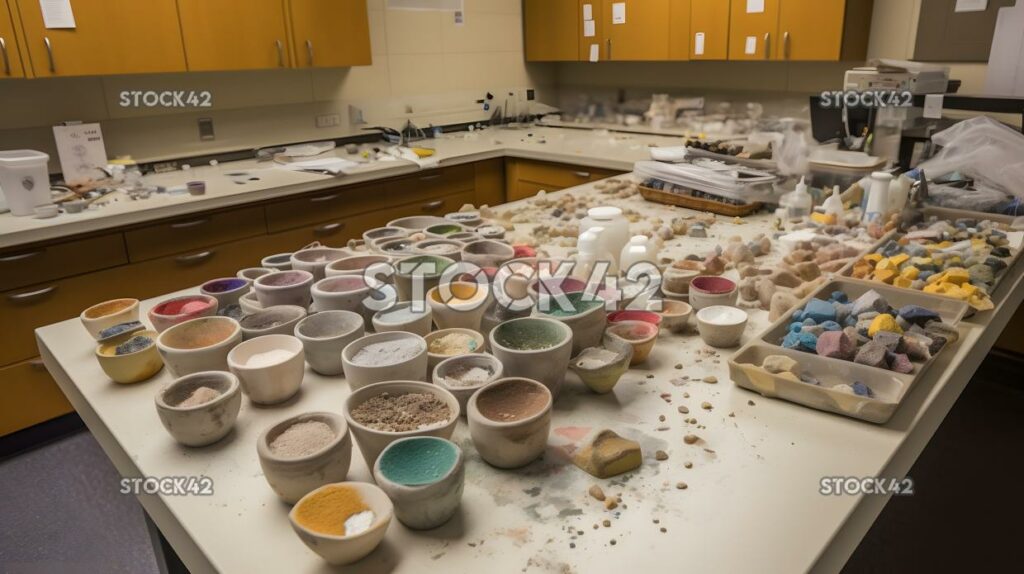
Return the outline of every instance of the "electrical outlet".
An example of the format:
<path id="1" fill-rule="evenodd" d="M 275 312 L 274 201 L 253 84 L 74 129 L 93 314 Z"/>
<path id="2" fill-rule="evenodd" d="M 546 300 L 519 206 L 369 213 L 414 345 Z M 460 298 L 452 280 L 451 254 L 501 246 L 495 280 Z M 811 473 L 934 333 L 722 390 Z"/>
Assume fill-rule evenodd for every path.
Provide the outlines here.
<path id="1" fill-rule="evenodd" d="M 536 97 L 534 89 L 527 89 L 526 95 L 526 99 L 529 101 L 534 101 Z"/>
<path id="2" fill-rule="evenodd" d="M 198 118 L 198 127 L 200 139 L 204 141 L 215 139 L 215 134 L 213 120 L 209 117 Z"/>
<path id="3" fill-rule="evenodd" d="M 315 119 L 316 127 L 319 128 L 325 128 L 334 127 L 340 125 L 340 114 L 324 114 L 322 115 L 317 115 Z"/>

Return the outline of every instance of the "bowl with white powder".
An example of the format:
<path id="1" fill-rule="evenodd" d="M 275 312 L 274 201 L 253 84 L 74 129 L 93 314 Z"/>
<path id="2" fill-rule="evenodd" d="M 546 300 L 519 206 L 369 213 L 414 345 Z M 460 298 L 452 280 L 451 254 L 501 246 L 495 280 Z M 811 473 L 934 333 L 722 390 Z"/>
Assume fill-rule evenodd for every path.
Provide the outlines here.
<path id="1" fill-rule="evenodd" d="M 363 337 L 349 344 L 342 352 L 342 360 L 345 376 L 353 392 L 368 385 L 385 381 L 402 380 L 427 381 L 427 345 L 423 337 L 409 332 L 397 331 L 373 334 Z"/>
<path id="2" fill-rule="evenodd" d="M 486 347 L 486 340 L 480 333 L 474 330 L 465 328 L 447 328 L 437 330 L 424 337 L 428 347 L 428 373 L 432 373 L 437 364 L 446 359 L 454 356 L 484 352 Z"/>
<path id="3" fill-rule="evenodd" d="M 268 335 L 246 341 L 233 348 L 227 358 L 230 371 L 239 378 L 243 392 L 256 404 L 277 404 L 290 399 L 300 388 L 305 372 L 305 356 L 302 342 L 292 335 Z"/>
<path id="4" fill-rule="evenodd" d="M 239 413 L 241 402 L 240 382 L 234 374 L 221 371 L 205 371 L 178 378 L 161 389 L 155 397 L 156 408 L 162 424 L 175 440 L 187 446 L 200 447 L 215 443 L 227 435 L 233 427 Z"/>
<path id="5" fill-rule="evenodd" d="M 291 417 L 272 426 L 263 432 L 257 442 L 258 458 L 267 481 L 279 498 L 292 505 L 308 493 L 326 484 L 344 481 L 349 470 L 352 452 L 352 441 L 345 418 L 338 414 L 325 412 L 310 412 Z"/>
<path id="6" fill-rule="evenodd" d="M 433 370 L 432 379 L 434 384 L 450 392 L 459 402 L 461 415 L 465 416 L 467 404 L 472 394 L 487 384 L 503 377 L 503 365 L 497 358 L 492 355 L 481 353 L 473 353 L 456 356 L 443 360 Z"/>

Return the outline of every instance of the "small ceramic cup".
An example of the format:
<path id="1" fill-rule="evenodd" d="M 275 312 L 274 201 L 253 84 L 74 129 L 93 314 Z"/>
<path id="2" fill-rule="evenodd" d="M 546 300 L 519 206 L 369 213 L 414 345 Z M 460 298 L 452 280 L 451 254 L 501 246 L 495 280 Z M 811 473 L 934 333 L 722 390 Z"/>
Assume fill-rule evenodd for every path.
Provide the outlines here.
<path id="1" fill-rule="evenodd" d="M 257 442 L 258 459 L 266 480 L 277 495 L 286 503 L 293 504 L 310 492 L 326 484 L 344 481 L 349 471 L 352 453 L 352 441 L 346 420 L 338 414 L 325 412 L 312 412 L 294 416 L 271 426 L 260 435 Z M 281 447 L 275 447 L 275 441 L 293 426 L 302 423 L 323 423 L 332 430 L 334 437 L 313 452 L 291 455 L 286 451 L 282 452 Z"/>
<path id="2" fill-rule="evenodd" d="M 406 237 L 400 237 L 398 238 L 384 238 L 376 241 L 369 247 L 375 252 L 393 258 L 407 257 L 413 254 L 413 246 L 415 241 Z"/>
<path id="3" fill-rule="evenodd" d="M 373 315 L 363 302 L 371 295 L 371 288 L 366 282 L 365 278 L 360 275 L 344 275 L 325 278 L 314 284 L 311 291 L 313 300 L 317 311 L 342 310 L 356 313 L 363 317 L 367 327 Z"/>
<path id="4" fill-rule="evenodd" d="M 233 319 L 219 316 L 195 319 L 176 325 L 160 334 L 157 340 L 157 348 L 173 377 L 182 377 L 190 374 L 207 371 L 224 371 L 228 370 L 227 357 L 230 351 L 242 341 L 242 332 L 239 323 Z"/>
<path id="5" fill-rule="evenodd" d="M 619 310 L 608 314 L 608 323 L 616 323 L 624 321 L 641 321 L 649 323 L 656 326 L 660 326 L 662 322 L 662 316 L 656 312 L 640 310 L 625 310 Z"/>
<path id="6" fill-rule="evenodd" d="M 343 375 L 343 366 L 341 358 L 342 351 L 348 344 L 365 335 L 363 318 L 358 314 L 347 311 L 324 311 L 308 316 L 296 324 L 293 334 L 303 343 L 306 361 L 316 373 L 327 376 Z"/>
<path id="7" fill-rule="evenodd" d="M 438 527 L 450 520 L 460 505 L 464 487 L 464 454 L 457 445 L 446 439 L 434 437 L 410 437 L 397 440 L 384 449 L 374 465 L 373 474 L 377 484 L 393 502 L 395 515 L 408 529 L 425 530 Z"/>
<path id="8" fill-rule="evenodd" d="M 242 331 L 243 339 L 248 340 L 267 335 L 281 334 L 285 335 L 292 334 L 297 323 L 307 316 L 307 308 L 291 305 L 280 305 L 263 309 L 244 317 L 239 321 Z"/>
<path id="9" fill-rule="evenodd" d="M 493 466 L 508 469 L 522 467 L 542 456 L 546 448 L 551 422 L 552 395 L 545 385 L 535 380 L 523 378 L 504 378 L 491 383 L 477 391 L 468 402 L 468 422 L 471 439 L 482 459 Z"/>
<path id="10" fill-rule="evenodd" d="M 691 281 L 689 292 L 689 302 L 693 309 L 698 311 L 706 307 L 718 305 L 735 306 L 738 300 L 739 294 L 736 283 L 729 279 L 718 276 L 697 276 Z"/>
<path id="11" fill-rule="evenodd" d="M 491 267 L 497 268 L 515 257 L 515 253 L 514 248 L 506 243 L 490 239 L 483 239 L 465 244 L 462 249 L 462 261 L 475 264 L 480 267 L 485 268 Z"/>
<path id="12" fill-rule="evenodd" d="M 562 308 L 558 303 L 558 298 L 550 297 L 538 302 L 535 315 L 555 319 L 566 324 L 572 331 L 573 336 L 572 349 L 573 357 L 586 348 L 598 345 L 602 339 L 609 316 L 605 309 L 605 300 L 599 297 L 590 298 L 583 293 L 572 293 L 564 296 L 569 306 Z"/>
<path id="13" fill-rule="evenodd" d="M 302 383 L 305 372 L 305 360 L 302 342 L 293 336 L 276 334 L 263 336 L 243 342 L 234 348 L 228 355 L 227 360 L 230 371 L 239 378 L 243 390 L 253 403 L 269 405 L 281 403 L 289 399 L 297 393 Z"/>
<path id="14" fill-rule="evenodd" d="M 315 553 L 332 565 L 347 565 L 358 561 L 370 554 L 382 541 L 393 516 L 393 506 L 391 501 L 381 489 L 373 484 L 354 482 L 340 482 L 323 486 L 309 493 L 297 502 L 289 513 L 289 521 L 300 540 Z M 303 516 L 307 506 L 321 509 L 332 504 L 337 497 L 331 494 L 338 489 L 352 490 L 358 494 L 361 501 L 373 515 L 372 521 L 367 529 L 351 535 L 336 535 L 313 530 L 304 525 Z M 351 497 L 343 496 L 346 500 Z"/>
<path id="15" fill-rule="evenodd" d="M 239 298 L 238 303 L 242 311 L 243 315 L 251 315 L 263 310 L 264 308 L 257 299 L 255 291 L 251 290 Z"/>
<path id="16" fill-rule="evenodd" d="M 476 228 L 484 223 L 479 211 L 463 211 L 445 214 L 445 219 L 449 221 L 457 223 L 469 229 Z"/>
<path id="17" fill-rule="evenodd" d="M 605 339 L 601 347 L 592 347 L 584 350 L 573 358 L 570 364 L 570 368 L 590 390 L 598 394 L 605 394 L 611 392 L 620 379 L 629 369 L 633 354 L 633 347 L 627 342 L 609 337 Z"/>
<path id="18" fill-rule="evenodd" d="M 236 277 L 250 280 L 254 282 L 258 278 L 264 275 L 275 272 L 276 269 L 265 267 L 250 267 L 239 270 L 236 274 Z"/>
<path id="19" fill-rule="evenodd" d="M 431 436 L 450 439 L 459 418 L 459 403 L 452 394 L 436 385 L 415 381 L 389 381 L 366 386 L 354 391 L 346 399 L 343 405 L 343 412 L 368 468 L 372 468 L 383 449 L 396 440 L 413 436 Z M 394 397 L 412 393 L 434 395 L 447 406 L 450 418 L 447 422 L 420 429 L 405 431 L 396 431 L 380 430 L 358 422 L 351 413 L 367 400 L 385 393 Z"/>
<path id="20" fill-rule="evenodd" d="M 388 222 L 387 227 L 395 227 L 405 229 L 411 231 L 421 231 L 433 225 L 448 223 L 443 217 L 434 216 L 420 215 L 401 218 Z"/>
<path id="21" fill-rule="evenodd" d="M 367 269 L 377 266 L 384 268 L 391 264 L 391 258 L 385 255 L 371 254 L 366 255 L 359 255 L 347 257 L 330 262 L 325 269 L 325 276 L 329 278 L 337 276 L 364 276 Z"/>
<path id="22" fill-rule="evenodd" d="M 156 345 L 158 334 L 154 331 L 140 331 L 126 338 L 118 338 L 111 342 L 99 344 L 95 351 L 98 363 L 103 371 L 115 382 L 123 384 L 135 383 L 149 379 L 162 369 L 164 364 Z M 132 346 L 130 351 L 119 355 L 116 350 L 121 345 L 131 345 L 135 337 L 147 337 L 151 342 L 140 347 Z"/>
<path id="23" fill-rule="evenodd" d="M 674 333 L 683 333 L 686 329 L 693 310 L 691 306 L 685 302 L 668 299 L 663 299 L 659 301 L 652 301 L 648 302 L 648 309 L 658 313 L 661 318 L 661 326 Z M 660 310 L 654 311 L 658 304 L 660 304 Z"/>
<path id="24" fill-rule="evenodd" d="M 747 312 L 739 308 L 728 306 L 711 306 L 701 309 L 697 314 L 697 322 L 698 330 L 704 342 L 712 347 L 721 348 L 735 347 L 739 345 L 748 320 Z"/>
<path id="25" fill-rule="evenodd" d="M 281 271 L 261 276 L 254 281 L 254 288 L 259 303 L 265 308 L 278 305 L 294 305 L 302 307 L 308 307 L 311 299 L 310 291 L 314 281 L 314 275 L 308 271 L 299 270 Z"/>
<path id="26" fill-rule="evenodd" d="M 692 280 L 701 274 L 698 270 L 690 269 L 682 269 L 670 266 L 665 271 L 662 278 L 662 289 L 680 295 L 688 295 Z"/>
<path id="27" fill-rule="evenodd" d="M 313 275 L 315 281 L 322 280 L 325 276 L 325 269 L 328 264 L 332 262 L 349 256 L 349 252 L 342 249 L 323 247 L 316 247 L 305 249 L 292 253 L 291 258 L 291 266 L 293 270 L 307 271 Z"/>
<path id="28" fill-rule="evenodd" d="M 461 416 L 466 417 L 469 398 L 478 390 L 487 384 L 503 377 L 504 372 L 502 362 L 492 355 L 481 353 L 468 354 L 452 356 L 438 363 L 432 372 L 432 379 L 434 384 L 447 390 L 459 401 Z"/>
<path id="29" fill-rule="evenodd" d="M 423 337 L 412 333 L 399 331 L 373 334 L 365 336 L 349 344 L 342 350 L 342 360 L 345 376 L 353 393 L 368 385 L 387 381 L 400 380 L 427 381 L 427 345 Z M 418 345 L 419 352 L 407 357 L 398 356 L 394 353 L 384 352 L 389 345 L 408 349 Z M 383 351 L 361 361 L 358 357 L 361 351 L 372 344 L 375 349 Z"/>
<path id="30" fill-rule="evenodd" d="M 658 326 L 644 321 L 621 321 L 610 325 L 606 331 L 606 336 L 614 340 L 619 340 L 629 344 L 633 347 L 633 356 L 629 365 L 634 366 L 646 361 L 650 353 L 653 349 L 658 336 L 659 330 Z"/>
<path id="31" fill-rule="evenodd" d="M 504 322 L 495 327 L 490 334 L 490 351 L 503 363 L 506 377 L 515 377 L 526 378 L 541 382 L 551 391 L 551 395 L 557 398 L 564 380 L 573 349 L 573 333 L 569 326 L 554 319 L 538 317 L 527 317 Z"/>
<path id="32" fill-rule="evenodd" d="M 425 255 L 438 255 L 448 257 L 456 261 L 461 261 L 461 250 L 464 244 L 463 242 L 454 240 L 438 238 L 430 238 L 425 240 L 419 241 L 413 244 L 412 249 L 414 253 Z"/>
<path id="33" fill-rule="evenodd" d="M 485 284 L 480 284 L 473 282 L 450 282 L 433 287 L 427 294 L 426 301 L 431 308 L 434 322 L 439 329 L 459 328 L 479 331 L 482 317 L 487 308 L 490 297 L 490 287 Z"/>
<path id="34" fill-rule="evenodd" d="M 84 310 L 80 316 L 80 320 L 87 332 L 97 341 L 100 337 L 100 332 L 119 324 L 131 322 L 139 320 L 139 299 L 123 298 L 103 302 L 92 306 Z"/>
<path id="35" fill-rule="evenodd" d="M 401 331 L 412 333 L 424 337 L 430 333 L 432 329 L 433 317 L 431 308 L 424 304 L 422 312 L 416 312 L 412 310 L 413 302 L 397 303 L 388 309 L 376 312 L 371 321 L 375 331 L 379 333 Z"/>
<path id="36" fill-rule="evenodd" d="M 467 354 L 484 352 L 486 348 L 486 339 L 478 332 L 470 329 L 454 328 L 440 329 L 428 334 L 424 339 L 428 348 L 428 373 L 433 373 L 434 368 L 442 361 L 451 357 Z M 436 348 L 441 346 L 441 340 L 449 336 L 468 338 L 468 345 L 466 349 L 461 349 L 451 353 L 442 352 Z"/>
<path id="37" fill-rule="evenodd" d="M 409 230 L 404 228 L 390 227 L 379 227 L 365 231 L 362 235 L 365 244 L 368 248 L 376 242 L 388 239 L 397 239 L 409 236 Z"/>
<path id="38" fill-rule="evenodd" d="M 249 279 L 235 277 L 227 278 L 215 279 L 202 284 L 200 288 L 201 294 L 211 296 L 217 300 L 219 309 L 223 309 L 234 304 L 238 304 L 240 298 L 250 291 L 252 283 Z"/>
<path id="39" fill-rule="evenodd" d="M 432 225 L 424 229 L 423 231 L 428 238 L 437 239 L 443 239 L 452 234 L 468 231 L 470 230 L 457 222 L 446 221 L 448 222 Z"/>
<path id="40" fill-rule="evenodd" d="M 174 380 L 159 391 L 155 398 L 157 413 L 164 427 L 176 441 L 186 446 L 199 447 L 210 445 L 220 440 L 230 432 L 234 425 L 240 409 L 241 401 L 240 383 L 233 374 L 221 371 L 208 371 L 193 374 Z M 217 395 L 209 401 L 196 404 L 182 405 L 194 392 L 203 387 L 215 391 Z"/>
<path id="41" fill-rule="evenodd" d="M 162 332 L 177 324 L 197 318 L 208 317 L 216 315 L 218 308 L 218 303 L 216 299 L 208 295 L 187 295 L 172 298 L 162 301 L 150 309 L 148 317 L 156 332 Z"/>
<path id="42" fill-rule="evenodd" d="M 281 253 L 262 258 L 260 265 L 261 267 L 273 269 L 277 271 L 286 271 L 291 270 L 291 253 Z"/>
<path id="43" fill-rule="evenodd" d="M 451 258 L 431 255 L 416 255 L 398 260 L 395 266 L 394 279 L 399 301 L 411 301 L 415 295 L 422 301 L 430 290 L 438 285 L 441 276 L 445 269 L 455 263 Z"/>

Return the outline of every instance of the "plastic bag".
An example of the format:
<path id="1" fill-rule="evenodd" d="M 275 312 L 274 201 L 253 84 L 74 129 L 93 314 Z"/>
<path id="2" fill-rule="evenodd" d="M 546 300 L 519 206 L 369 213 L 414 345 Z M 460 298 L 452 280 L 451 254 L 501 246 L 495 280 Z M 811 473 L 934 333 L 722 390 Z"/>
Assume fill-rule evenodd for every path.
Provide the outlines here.
<path id="1" fill-rule="evenodd" d="M 994 188 L 1019 197 L 1024 197 L 1024 135 L 986 116 L 978 116 L 958 123 L 932 136 L 932 142 L 943 147 L 935 156 L 917 166 L 933 178 L 953 172 L 959 172 L 972 178 L 982 186 Z"/>
<path id="2" fill-rule="evenodd" d="M 1013 203 L 1012 197 L 999 190 L 982 187 L 972 190 L 965 189 L 961 187 L 955 187 L 931 184 L 928 189 L 928 203 L 941 207 L 990 213 L 1001 213 L 1007 205 Z"/>
<path id="3" fill-rule="evenodd" d="M 784 175 L 805 175 L 810 167 L 808 161 L 812 144 L 807 124 L 800 122 L 788 122 L 782 134 L 782 142 L 774 150 L 773 158 L 777 163 L 779 172 Z"/>

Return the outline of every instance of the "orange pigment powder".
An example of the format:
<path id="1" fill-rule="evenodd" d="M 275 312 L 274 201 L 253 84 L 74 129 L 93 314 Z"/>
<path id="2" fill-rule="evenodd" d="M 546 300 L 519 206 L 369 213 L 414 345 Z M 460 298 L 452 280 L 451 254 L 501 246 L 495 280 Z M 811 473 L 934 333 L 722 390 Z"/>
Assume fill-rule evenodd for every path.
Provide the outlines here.
<path id="1" fill-rule="evenodd" d="M 370 507 L 365 504 L 357 490 L 347 486 L 332 486 L 322 490 L 315 495 L 303 501 L 296 511 L 295 518 L 298 523 L 308 529 L 324 535 L 342 536 L 346 534 L 345 523 L 347 519 L 355 514 L 370 510 Z"/>

